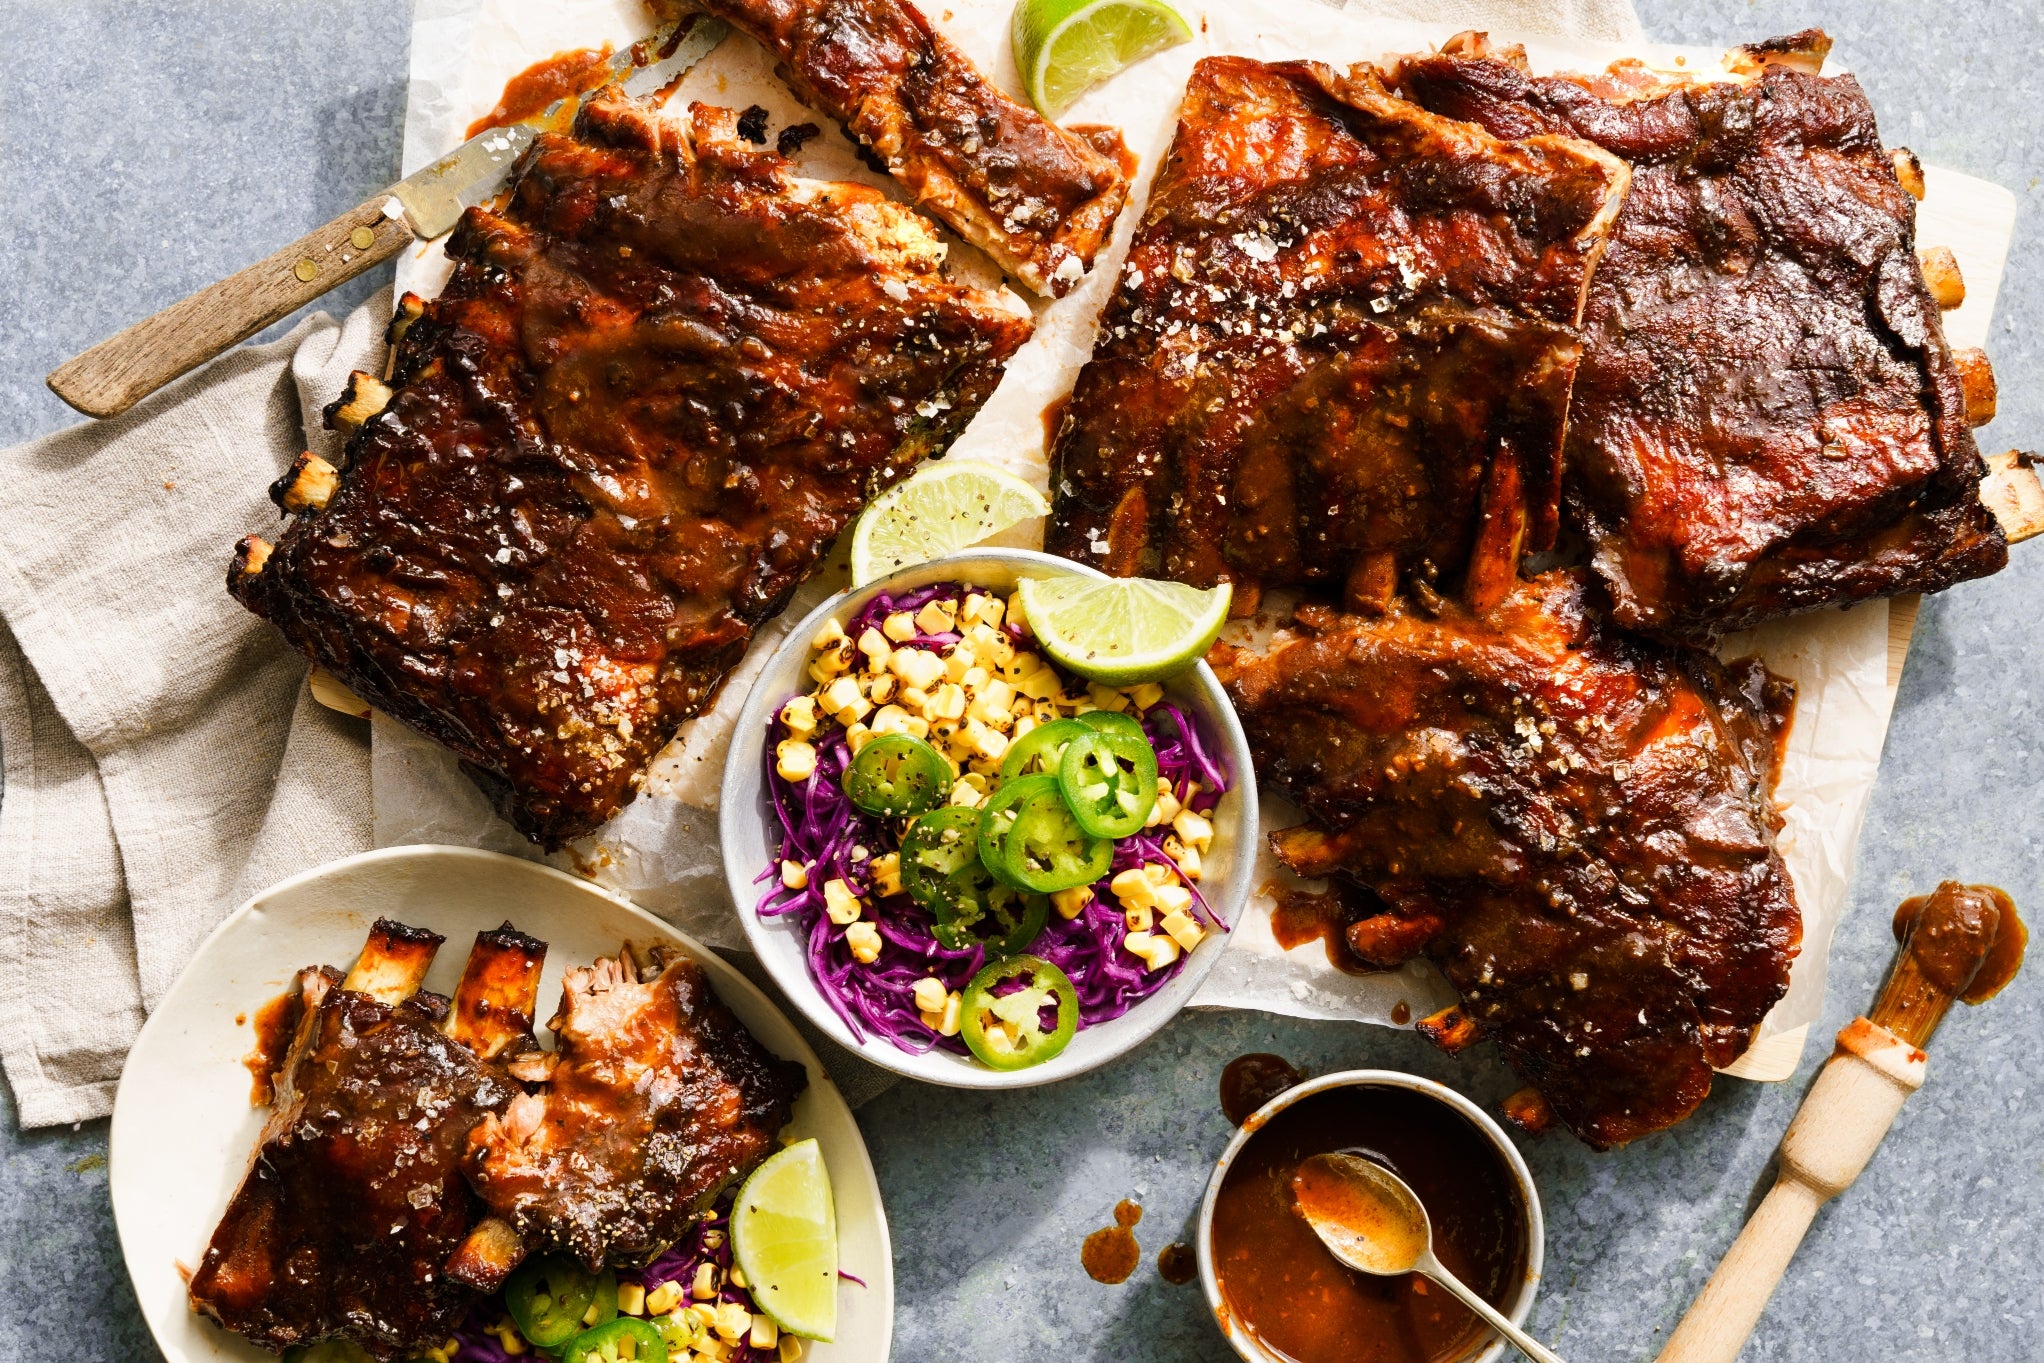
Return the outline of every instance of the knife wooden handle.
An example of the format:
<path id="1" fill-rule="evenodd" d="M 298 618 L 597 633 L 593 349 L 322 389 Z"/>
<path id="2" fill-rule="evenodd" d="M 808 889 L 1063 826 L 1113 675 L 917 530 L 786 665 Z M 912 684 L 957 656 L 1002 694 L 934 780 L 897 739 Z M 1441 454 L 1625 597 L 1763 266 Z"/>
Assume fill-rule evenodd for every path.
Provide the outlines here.
<path id="1" fill-rule="evenodd" d="M 1819 1209 L 1858 1177 L 1909 1096 L 1924 1082 L 1925 1054 L 1862 1017 L 1840 1032 L 1837 1050 L 1825 1066 L 1783 1138 L 1778 1178 L 1658 1355 L 1657 1363 L 1733 1363 L 1743 1348 Z"/>
<path id="2" fill-rule="evenodd" d="M 262 260 L 133 325 L 66 362 L 47 377 L 48 387 L 74 409 L 96 418 L 116 416 L 156 390 L 344 282 L 392 256 L 414 238 L 392 195 L 382 193 Z"/>

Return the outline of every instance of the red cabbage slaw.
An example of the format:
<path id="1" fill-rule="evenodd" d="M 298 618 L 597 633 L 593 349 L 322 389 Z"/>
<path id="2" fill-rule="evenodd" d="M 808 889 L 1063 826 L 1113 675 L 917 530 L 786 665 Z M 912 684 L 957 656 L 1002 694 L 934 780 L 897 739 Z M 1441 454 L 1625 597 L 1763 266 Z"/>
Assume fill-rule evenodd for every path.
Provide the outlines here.
<path id="1" fill-rule="evenodd" d="M 684 1288 L 684 1305 L 696 1300 L 688 1293 L 701 1263 L 712 1263 L 719 1269 L 720 1290 L 710 1306 L 733 1301 L 758 1314 L 749 1292 L 730 1283 L 729 1274 L 734 1260 L 728 1218 L 743 1180 L 734 1180 L 715 1201 L 710 1211 L 676 1242 L 642 1267 L 620 1267 L 615 1270 L 619 1285 L 638 1285 L 648 1291 L 672 1281 Z M 492 1296 L 478 1305 L 453 1335 L 460 1343 L 449 1363 L 515 1363 L 491 1328 L 508 1316 L 501 1296 Z M 778 1348 L 759 1349 L 743 1338 L 727 1346 L 729 1363 L 779 1363 Z"/>
<path id="2" fill-rule="evenodd" d="M 777 772 L 776 748 L 788 734 L 777 706 L 768 726 L 764 751 L 766 792 L 781 830 L 780 850 L 755 882 L 770 885 L 754 911 L 763 919 L 791 917 L 805 934 L 807 966 L 823 997 L 859 1042 L 876 1035 L 915 1055 L 937 1048 L 966 1055 L 961 1038 L 942 1036 L 924 1023 L 912 996 L 916 981 L 935 975 L 949 991 L 960 991 L 986 963 L 985 949 L 950 950 L 935 941 L 932 916 L 905 894 L 873 898 L 872 858 L 898 849 L 898 837 L 887 821 L 858 811 L 843 792 L 842 776 L 852 757 L 844 728 L 833 723 L 808 739 L 818 754 L 815 772 L 802 783 L 789 782 Z M 1073 981 L 1081 1028 L 1112 1020 L 1163 987 L 1184 968 L 1188 953 L 1157 971 L 1121 948 L 1128 924 L 1108 886 L 1115 873 L 1148 864 L 1170 865 L 1157 828 L 1117 840 L 1109 872 L 1093 885 L 1090 903 L 1072 920 L 1055 913 L 1028 952 L 1057 965 Z M 1141 714 L 1140 721 L 1157 754 L 1158 770 L 1182 805 L 1209 816 L 1232 782 L 1194 718 L 1167 698 Z M 842 878 L 871 905 L 870 916 L 881 937 L 881 955 L 870 964 L 858 962 L 825 911 L 824 883 Z M 876 593 L 845 630 L 852 640 L 896 612 L 916 612 L 931 601 L 960 601 L 970 589 L 963 584 L 941 582 L 896 595 Z M 1229 929 L 1191 880 L 1180 878 L 1193 895 L 1195 914 L 1224 933 Z M 946 631 L 899 641 L 898 647 L 948 648 L 962 636 Z M 802 888 L 792 890 L 779 882 L 780 861 L 798 862 L 809 872 Z M 1006 631 L 1020 644 L 1028 636 L 1010 622 Z M 1067 684 L 1071 677 L 1045 659 Z"/>

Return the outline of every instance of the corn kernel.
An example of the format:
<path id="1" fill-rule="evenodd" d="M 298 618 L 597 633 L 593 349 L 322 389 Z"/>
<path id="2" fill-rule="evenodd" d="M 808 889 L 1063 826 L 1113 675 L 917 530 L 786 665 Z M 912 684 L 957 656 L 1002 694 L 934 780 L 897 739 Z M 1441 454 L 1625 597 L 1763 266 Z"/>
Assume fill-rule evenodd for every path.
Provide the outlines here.
<path id="1" fill-rule="evenodd" d="M 1012 719 L 1013 726 L 1010 736 L 1011 742 L 1018 741 L 1039 725 L 1032 713 L 1023 713 Z M 1027 701 L 1020 701 L 1019 705 L 1028 705 Z"/>
<path id="2" fill-rule="evenodd" d="M 1172 857 L 1183 877 L 1189 881 L 1196 881 L 1201 878 L 1203 870 L 1201 854 L 1195 849 L 1182 846 Z"/>
<path id="3" fill-rule="evenodd" d="M 1171 867 L 1158 863 L 1148 863 L 1141 868 L 1144 875 L 1155 885 L 1159 886 L 1176 883 L 1176 877 Z"/>
<path id="4" fill-rule="evenodd" d="M 1110 882 L 1110 888 L 1125 907 L 1151 907 L 1155 901 L 1154 894 L 1155 886 L 1142 868 L 1130 868 L 1115 875 Z"/>
<path id="5" fill-rule="evenodd" d="M 903 648 L 895 650 L 889 660 L 889 670 L 908 687 L 926 691 L 945 675 L 945 660 L 938 655 L 923 648 Z"/>
<path id="6" fill-rule="evenodd" d="M 646 1294 L 646 1308 L 649 1315 L 666 1315 L 674 1311 L 681 1301 L 683 1294 L 683 1289 L 680 1283 L 671 1281 L 657 1285 Z"/>
<path id="7" fill-rule="evenodd" d="M 706 1336 L 691 1345 L 693 1363 L 725 1363 L 732 1355 L 731 1345 L 720 1339 L 710 1336 Z"/>
<path id="8" fill-rule="evenodd" d="M 954 682 L 947 682 L 937 688 L 925 710 L 925 717 L 934 723 L 940 720 L 956 721 L 962 718 L 966 705 L 966 699 L 962 688 Z"/>
<path id="9" fill-rule="evenodd" d="M 882 705 L 892 700 L 900 688 L 898 680 L 890 674 L 882 674 L 865 679 L 861 690 L 874 705 Z"/>
<path id="10" fill-rule="evenodd" d="M 869 728 L 875 735 L 898 733 L 906 733 L 910 713 L 898 704 L 887 704 L 876 711 L 870 722 Z"/>
<path id="11" fill-rule="evenodd" d="M 1172 827 L 1186 845 L 1205 851 L 1209 847 L 1214 834 L 1213 823 L 1190 808 L 1180 810 L 1173 820 Z"/>
<path id="12" fill-rule="evenodd" d="M 1202 925 L 1185 910 L 1178 910 L 1165 915 L 1160 924 L 1169 938 L 1186 951 L 1191 951 L 1204 937 L 1205 931 Z"/>
<path id="13" fill-rule="evenodd" d="M 715 1328 L 717 1336 L 729 1343 L 736 1343 L 750 1331 L 752 1315 L 744 1306 L 736 1302 L 719 1303 Z"/>
<path id="14" fill-rule="evenodd" d="M 902 894 L 902 884 L 900 876 L 900 857 L 898 852 L 890 852 L 872 859 L 869 870 L 872 894 L 880 899 Z"/>
<path id="15" fill-rule="evenodd" d="M 1156 970 L 1166 968 L 1178 959 L 1182 952 L 1178 943 L 1168 936 L 1160 935 L 1152 935 L 1146 952 L 1140 953 L 1145 960 L 1149 969 Z"/>
<path id="16" fill-rule="evenodd" d="M 792 783 L 806 782 L 814 773 L 817 765 L 817 755 L 813 746 L 800 738 L 789 738 L 781 741 L 776 748 L 776 771 L 781 778 Z"/>
<path id="17" fill-rule="evenodd" d="M 1191 891 L 1178 884 L 1158 885 L 1153 892 L 1153 903 L 1160 914 L 1167 914 L 1188 911 L 1193 901 L 1193 897 Z"/>
<path id="18" fill-rule="evenodd" d="M 996 1054 L 1007 1054 L 1014 1050 L 1013 1042 L 1004 1025 L 998 1025 L 985 1028 L 983 1040 L 988 1050 Z"/>
<path id="19" fill-rule="evenodd" d="M 892 646 L 879 630 L 869 626 L 860 634 L 857 645 L 858 650 L 867 657 L 866 669 L 870 671 L 879 671 L 884 669 L 892 652 Z"/>
<path id="20" fill-rule="evenodd" d="M 806 1347 L 798 1336 L 784 1334 L 780 1337 L 778 1345 L 779 1353 L 779 1363 L 798 1363 L 803 1356 Z"/>
<path id="21" fill-rule="evenodd" d="M 842 926 L 855 922 L 861 915 L 861 903 L 849 883 L 841 878 L 833 878 L 824 885 L 826 912 L 833 923 Z"/>
<path id="22" fill-rule="evenodd" d="M 698 1331 L 707 1331 L 713 1327 L 717 1310 L 715 1301 L 704 1300 L 691 1303 L 687 1308 L 687 1312 L 694 1321 Z M 713 1277 L 715 1272 L 714 1265 L 704 1265 L 711 1268 Z M 699 1268 L 698 1281 L 702 1276 Z"/>
<path id="23" fill-rule="evenodd" d="M 978 613 L 979 620 L 989 626 L 997 629 L 1001 626 L 1005 612 L 1003 604 L 999 598 L 991 597 L 986 598 Z"/>
<path id="24" fill-rule="evenodd" d="M 1125 935 L 1122 944 L 1124 949 L 1139 958 L 1147 959 L 1155 939 L 1152 933 L 1146 930 L 1132 930 Z"/>
<path id="25" fill-rule="evenodd" d="M 1009 742 L 1006 736 L 995 728 L 975 719 L 966 723 L 965 731 L 974 756 L 988 763 L 998 763 L 1008 747 Z"/>
<path id="26" fill-rule="evenodd" d="M 514 1357 L 521 1356 L 527 1352 L 527 1344 L 511 1322 L 507 1321 L 494 1329 L 493 1333 L 497 1335 L 504 1353 Z"/>
<path id="27" fill-rule="evenodd" d="M 1162 686 L 1155 683 L 1142 683 L 1130 689 L 1129 693 L 1130 699 L 1136 708 L 1146 711 L 1162 701 L 1164 694 Z"/>
<path id="28" fill-rule="evenodd" d="M 988 605 L 993 604 L 994 599 L 984 593 L 970 592 L 965 596 L 961 606 L 959 618 L 961 623 L 979 624 L 984 622 L 984 613 Z"/>
<path id="29" fill-rule="evenodd" d="M 812 641 L 812 648 L 818 651 L 831 649 L 842 643 L 847 638 L 841 625 L 836 619 L 832 618 L 825 621 Z"/>
<path id="30" fill-rule="evenodd" d="M 1088 687 L 1087 696 L 1095 709 L 1119 712 L 1127 710 L 1130 704 L 1129 697 L 1118 689 L 1095 684 Z"/>
<path id="31" fill-rule="evenodd" d="M 882 939 L 876 926 L 868 920 L 853 922 L 846 930 L 846 941 L 852 957 L 861 963 L 870 964 L 877 960 L 882 948 Z"/>
<path id="32" fill-rule="evenodd" d="M 1022 694 L 1038 701 L 1051 701 L 1060 694 L 1061 684 L 1055 673 L 1045 667 L 1025 674 L 1015 684 L 1015 689 Z"/>
<path id="33" fill-rule="evenodd" d="M 1150 932 L 1154 926 L 1154 910 L 1148 906 L 1130 906 L 1124 908 L 1124 917 L 1126 925 L 1132 932 Z"/>
<path id="34" fill-rule="evenodd" d="M 992 667 L 1004 669 L 1011 664 L 1017 652 L 1005 633 L 995 632 L 991 640 L 979 647 L 978 654 L 983 663 Z"/>
<path id="35" fill-rule="evenodd" d="M 949 1037 L 958 1035 L 961 1029 L 962 1019 L 962 992 L 952 991 L 947 997 L 941 1019 L 936 1029 L 940 1035 Z"/>
<path id="36" fill-rule="evenodd" d="M 642 1285 L 630 1283 L 620 1283 L 617 1290 L 618 1310 L 625 1315 L 640 1316 L 646 1314 L 647 1293 Z"/>
<path id="37" fill-rule="evenodd" d="M 874 735 L 870 727 L 863 723 L 854 721 L 848 724 L 846 731 L 846 740 L 849 749 L 855 756 Z"/>
<path id="38" fill-rule="evenodd" d="M 970 645 L 961 642 L 944 656 L 945 675 L 951 682 L 961 682 L 967 674 L 976 664 L 976 655 Z"/>
<path id="39" fill-rule="evenodd" d="M 934 977 L 926 977 L 917 981 L 913 988 L 913 995 L 916 1006 L 921 1011 L 941 1015 L 948 993 L 942 981 Z"/>
<path id="40" fill-rule="evenodd" d="M 729 1270 L 728 1280 L 730 1284 L 740 1289 L 749 1289 L 749 1284 L 741 1267 L 735 1266 Z"/>
<path id="41" fill-rule="evenodd" d="M 826 713 L 837 715 L 855 703 L 864 704 L 863 692 L 856 679 L 849 677 L 837 677 L 825 686 L 818 696 L 818 703 Z"/>
<path id="42" fill-rule="evenodd" d="M 778 1329 L 770 1318 L 762 1314 L 754 1317 L 746 1340 L 752 1348 L 764 1350 L 777 1348 Z"/>
<path id="43" fill-rule="evenodd" d="M 977 808 L 984 802 L 985 794 L 962 782 L 954 784 L 947 804 L 967 808 Z"/>
<path id="44" fill-rule="evenodd" d="M 1027 627 L 1027 621 L 1019 589 L 1006 598 L 1006 616 L 1008 623 Z"/>
<path id="45" fill-rule="evenodd" d="M 1055 892 L 1051 895 L 1052 906 L 1066 920 L 1076 919 L 1093 899 L 1092 889 L 1087 886 L 1079 886 Z"/>
<path id="46" fill-rule="evenodd" d="M 718 1271 L 715 1263 L 699 1263 L 691 1288 L 691 1295 L 699 1301 L 709 1301 L 715 1298 L 718 1290 Z"/>
<path id="47" fill-rule="evenodd" d="M 817 725 L 817 705 L 814 697 L 805 695 L 792 698 L 781 708 L 780 717 L 793 737 L 806 738 L 815 732 Z"/>
<path id="48" fill-rule="evenodd" d="M 905 642 L 916 637 L 918 631 L 912 615 L 907 612 L 895 612 L 888 615 L 882 622 L 881 631 L 886 638 L 895 643 Z"/>
<path id="49" fill-rule="evenodd" d="M 1170 824 L 1180 811 L 1181 805 L 1172 790 L 1169 782 L 1163 778 L 1159 778 L 1159 791 L 1156 804 L 1146 822 L 1147 827 L 1157 827 Z"/>
<path id="50" fill-rule="evenodd" d="M 921 608 L 915 616 L 915 622 L 925 634 L 945 633 L 954 629 L 957 619 L 957 604 L 949 601 L 933 600 Z"/>

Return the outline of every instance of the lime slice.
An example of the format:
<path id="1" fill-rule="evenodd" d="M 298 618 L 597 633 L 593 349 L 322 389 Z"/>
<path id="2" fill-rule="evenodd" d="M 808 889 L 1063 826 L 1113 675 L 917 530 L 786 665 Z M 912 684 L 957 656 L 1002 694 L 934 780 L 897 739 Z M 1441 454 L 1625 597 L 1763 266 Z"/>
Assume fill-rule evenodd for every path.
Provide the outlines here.
<path id="1" fill-rule="evenodd" d="M 1193 40 L 1193 31 L 1178 13 L 1160 0 L 1020 0 L 1013 13 L 1012 36 L 1016 59 L 1031 100 L 1046 117 L 1056 118 L 1088 89 L 1156 51 Z"/>
<path id="2" fill-rule="evenodd" d="M 789 1146 L 765 1160 L 744 1183 L 731 1213 L 731 1236 L 736 1263 L 743 1272 L 755 1304 L 783 1331 L 822 1341 L 832 1340 L 837 1322 L 838 1278 L 838 1243 L 834 1207 L 827 1170 L 817 1141 L 812 1137 Z"/>
<path id="3" fill-rule="evenodd" d="M 1025 618 L 1043 650 L 1060 664 L 1093 681 L 1116 686 L 1163 679 L 1193 665 L 1207 652 L 1227 619 L 1233 590 L 1227 583 L 1207 591 L 1172 581 L 1131 578 L 1097 579 L 1075 576 L 1019 580 L 1018 588 Z"/>
<path id="4" fill-rule="evenodd" d="M 1043 495 L 1017 476 L 984 462 L 948 460 L 927 464 L 872 502 L 856 522 L 851 547 L 851 569 L 854 586 L 863 585 L 903 568 L 973 545 L 1023 520 L 1047 515 L 1050 509 Z"/>

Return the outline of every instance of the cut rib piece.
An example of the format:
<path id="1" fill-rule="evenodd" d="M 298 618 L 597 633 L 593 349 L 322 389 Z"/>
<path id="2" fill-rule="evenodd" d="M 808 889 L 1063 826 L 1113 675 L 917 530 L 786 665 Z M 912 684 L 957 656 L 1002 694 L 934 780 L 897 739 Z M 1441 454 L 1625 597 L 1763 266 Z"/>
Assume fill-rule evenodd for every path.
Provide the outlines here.
<path id="1" fill-rule="evenodd" d="M 1515 575 L 1519 548 L 1550 545 L 1558 518 L 1561 440 L 1577 347 L 1571 328 L 1628 178 L 1622 162 L 1588 144 L 1560 136 L 1504 141 L 1391 96 L 1368 67 L 1343 75 L 1322 66 L 1220 57 L 1200 61 L 1189 83 L 1175 139 L 1053 449 L 1051 550 L 1120 574 L 1166 575 L 1203 586 L 1230 579 L 1247 605 L 1261 586 L 1322 584 L 1346 591 L 1354 607 L 1383 610 L 1402 575 L 1494 600 Z"/>
<path id="2" fill-rule="evenodd" d="M 550 1080 L 475 1127 L 466 1159 L 472 1183 L 493 1212 L 516 1228 L 529 1251 L 549 1244 L 572 1252 L 594 1270 L 608 1257 L 652 1254 L 678 1237 L 722 1187 L 770 1153 L 807 1078 L 801 1065 L 773 1058 L 715 995 L 696 963 L 656 947 L 657 967 L 643 983 L 628 954 L 568 973 L 560 1009 L 549 1026 L 558 1034 Z"/>
<path id="3" fill-rule="evenodd" d="M 1816 75 L 1829 40 L 1814 32 L 1740 50 L 1738 80 L 1703 82 L 1622 63 L 1602 75 L 1535 78 L 1466 35 L 1443 53 L 1403 60 L 1393 78 L 1405 95 L 1445 116 L 1476 121 L 1502 137 L 1567 133 L 1599 144 L 1632 164 L 1632 188 L 1591 286 L 1570 416 L 1568 505 L 1589 539 L 1621 623 L 1671 638 L 1701 639 L 1787 613 L 1901 592 L 1930 591 L 2001 568 L 2006 542 L 1978 492 L 1984 469 L 1968 426 L 1967 399 L 1914 248 L 1915 202 L 1880 143 L 1873 113 L 1854 78 Z"/>
<path id="4" fill-rule="evenodd" d="M 808 104 L 844 124 L 914 195 L 918 203 L 1037 292 L 1061 296 L 1081 279 L 1109 234 L 1126 197 L 1132 165 L 1117 136 L 1099 129 L 1096 143 L 1051 123 L 995 86 L 907 0 L 704 0 L 704 8 L 741 28 L 778 57 L 779 72 Z"/>
<path id="5" fill-rule="evenodd" d="M 478 1298 L 445 1270 L 469 1236 L 480 1211 L 460 1171 L 469 1132 L 483 1114 L 508 1104 L 516 1089 L 459 1042 L 445 1035 L 447 1000 L 414 991 L 441 939 L 436 935 L 380 919 L 353 973 L 311 967 L 298 975 L 299 1019 L 290 1050 L 275 1073 L 275 1105 L 244 1176 L 189 1283 L 192 1307 L 273 1352 L 337 1336 L 353 1340 L 378 1359 L 399 1358 L 442 1342 Z M 495 994 L 508 1015 L 530 1017 L 537 974 L 522 988 L 508 984 Z M 482 987 L 469 978 L 488 969 L 493 954 L 481 937 L 460 991 L 473 996 Z"/>
<path id="6" fill-rule="evenodd" d="M 1601 1149 L 1681 1121 L 1709 1091 L 1712 1068 L 1735 1060 L 1784 990 L 1800 938 L 1800 915 L 1775 840 L 1773 745 L 1785 717 L 1785 690 L 1754 660 L 1726 667 L 1705 653 L 1627 638 L 1602 625 L 1585 604 L 1586 574 L 1556 571 L 1518 585 L 1485 617 L 1449 604 L 1433 617 L 1401 604 L 1381 618 L 1339 617 L 1322 607 L 1301 608 L 1301 622 L 1319 632 L 1278 643 L 1265 658 L 1237 653 L 1221 667 L 1251 741 L 1260 778 L 1307 810 L 1310 823 L 1273 835 L 1277 855 L 1301 877 L 1343 876 L 1380 896 L 1385 911 L 1348 928 L 1349 945 L 1372 963 L 1391 967 L 1423 949 L 1464 997 L 1461 1013 L 1434 1026 L 1449 1043 L 1488 1036 L 1574 1133 Z"/>
<path id="7" fill-rule="evenodd" d="M 951 284 L 938 271 L 944 248 L 915 214 L 865 187 L 797 181 L 782 158 L 743 145 L 730 112 L 694 106 L 692 136 L 612 92 L 594 99 L 571 134 L 542 134 L 526 156 L 502 214 L 470 209 L 448 245 L 457 266 L 444 294 L 404 321 L 388 402 L 364 404 L 365 383 L 328 414 L 363 419 L 325 509 L 295 521 L 274 549 L 247 541 L 229 575 L 233 593 L 364 700 L 450 747 L 526 836 L 550 848 L 593 830 L 635 796 L 649 761 L 712 697 L 760 622 L 777 612 L 865 501 L 947 443 L 984 401 L 1032 326 L 1019 300 Z"/>

